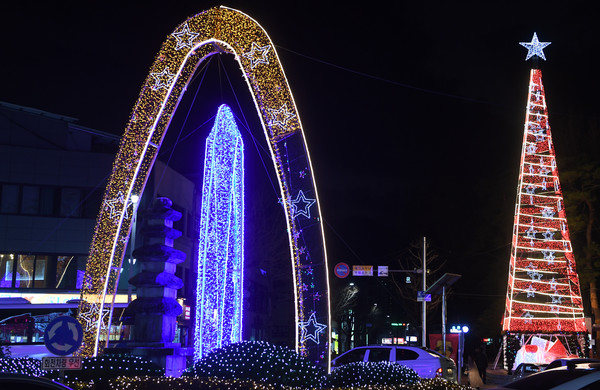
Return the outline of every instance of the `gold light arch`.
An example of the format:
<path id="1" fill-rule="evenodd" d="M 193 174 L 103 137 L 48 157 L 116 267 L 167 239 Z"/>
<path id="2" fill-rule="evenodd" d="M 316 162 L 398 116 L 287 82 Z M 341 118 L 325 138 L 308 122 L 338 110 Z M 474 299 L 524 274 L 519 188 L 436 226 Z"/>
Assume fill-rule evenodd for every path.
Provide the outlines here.
<path id="1" fill-rule="evenodd" d="M 313 171 L 300 120 L 293 97 L 273 44 L 267 34 L 257 22 L 242 12 L 224 7 L 217 7 L 193 16 L 180 25 L 164 42 L 143 85 L 124 134 L 105 193 L 92 242 L 82 290 L 78 319 L 84 327 L 84 341 L 77 354 L 81 356 L 96 356 L 102 348 L 99 341 L 108 324 L 109 300 L 114 295 L 131 226 L 133 207 L 131 197 L 142 193 L 168 127 L 186 88 L 199 65 L 211 55 L 224 52 L 234 55 L 250 90 L 269 146 L 278 177 L 287 223 L 295 286 L 296 308 L 296 351 L 329 369 L 330 355 L 330 325 L 328 268 L 320 209 Z"/>

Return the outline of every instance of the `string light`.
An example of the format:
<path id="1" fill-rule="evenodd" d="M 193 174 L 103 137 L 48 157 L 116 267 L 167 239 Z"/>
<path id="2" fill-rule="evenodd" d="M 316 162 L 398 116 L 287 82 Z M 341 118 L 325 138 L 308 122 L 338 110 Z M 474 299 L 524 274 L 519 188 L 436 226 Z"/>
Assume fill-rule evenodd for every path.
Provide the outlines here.
<path id="1" fill-rule="evenodd" d="M 257 382 L 283 386 L 299 386 L 311 388 L 320 387 L 324 384 L 326 372 L 322 369 L 316 366 L 290 348 L 261 341 L 242 341 L 242 342 L 230 344 L 222 348 L 214 349 L 185 372 L 183 376 L 213 377 L 227 379 L 252 380 Z"/>
<path id="2" fill-rule="evenodd" d="M 101 350 L 100 339 L 105 338 L 109 327 L 101 327 L 101 317 L 107 297 L 113 295 L 117 286 L 120 270 L 132 220 L 126 206 L 133 194 L 141 195 L 170 122 L 186 88 L 200 63 L 211 55 L 226 52 L 234 55 L 251 92 L 271 153 L 278 177 L 286 218 L 295 289 L 296 349 L 312 360 L 329 368 L 330 362 L 330 331 L 317 343 L 311 340 L 299 341 L 300 323 L 305 321 L 314 311 L 317 322 L 330 326 L 328 269 L 324 237 L 314 173 L 296 106 L 274 46 L 269 37 L 259 24 L 243 13 L 226 7 L 218 7 L 195 15 L 176 28 L 174 35 L 169 35 L 160 50 L 141 89 L 139 97 L 133 109 L 116 157 L 104 196 L 104 201 L 119 199 L 120 193 L 126 201 L 114 203 L 114 210 L 101 209 L 98 217 L 89 255 L 79 309 L 80 317 L 88 316 L 95 325 L 85 333 L 83 343 L 77 356 L 95 356 Z M 294 218 L 291 194 L 301 191 L 314 201 L 316 206 L 311 208 L 310 218 Z M 303 283 L 312 287 L 306 292 L 302 291 Z M 298 250 L 299 246 L 306 248 L 301 256 Z M 318 292 L 320 299 L 312 299 Z M 305 273 L 309 266 L 312 273 Z"/>
<path id="3" fill-rule="evenodd" d="M 229 107 L 223 104 L 218 110 L 214 125 L 206 141 L 199 243 L 199 248 L 194 356 L 196 361 L 213 349 L 222 347 L 230 343 L 241 341 L 242 334 L 244 242 L 244 158 L 242 138 Z"/>
<path id="4" fill-rule="evenodd" d="M 540 69 L 532 69 L 531 73 L 517 199 L 509 272 L 507 296 L 503 324 L 503 331 L 544 333 L 565 332 L 586 332 L 578 275 L 575 270 L 575 260 L 571 248 L 569 233 L 565 211 L 562 206 L 563 196 L 560 186 L 556 158 L 551 135 Z M 543 56 L 541 49 L 548 44 L 529 50 L 538 50 L 534 54 Z M 538 40 L 535 33 L 532 45 Z"/>
<path id="5" fill-rule="evenodd" d="M 421 380 L 414 370 L 408 367 L 388 361 L 382 361 L 380 362 L 354 362 L 343 365 L 332 371 L 329 380 L 329 386 L 337 388 L 343 388 L 371 386 L 400 385 L 411 385 L 416 384 Z"/>

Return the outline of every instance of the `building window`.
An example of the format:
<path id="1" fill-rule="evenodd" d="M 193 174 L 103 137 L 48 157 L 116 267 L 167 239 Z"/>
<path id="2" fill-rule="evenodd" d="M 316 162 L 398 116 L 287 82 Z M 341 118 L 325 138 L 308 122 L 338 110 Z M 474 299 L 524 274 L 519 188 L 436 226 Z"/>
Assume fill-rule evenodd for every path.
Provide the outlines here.
<path id="1" fill-rule="evenodd" d="M 80 205 L 81 199 L 81 190 L 76 188 L 62 188 L 61 191 L 60 216 L 77 217 L 81 216 L 81 209 Z"/>
<path id="2" fill-rule="evenodd" d="M 71 290 L 80 289 L 87 260 L 87 256 L 28 255 L 6 254 L 0 254 L 0 288 L 19 289 L 54 289 Z"/>
<path id="3" fill-rule="evenodd" d="M 33 215 L 37 215 L 39 213 L 40 199 L 40 187 L 34 186 L 23 186 L 22 190 L 21 203 L 21 214 Z"/>
<path id="4" fill-rule="evenodd" d="M 55 207 L 55 196 L 56 190 L 52 187 L 41 187 L 40 203 L 39 214 L 45 216 L 53 216 Z"/>
<path id="5" fill-rule="evenodd" d="M 2 187 L 2 195 L 1 199 L 2 203 L 0 209 L 2 213 L 14 214 L 18 213 L 19 197 L 19 186 L 11 184 L 3 184 Z"/>
<path id="6" fill-rule="evenodd" d="M 0 274 L 2 278 L 0 281 L 0 288 L 13 288 L 13 276 L 14 258 L 14 254 L 0 254 Z"/>

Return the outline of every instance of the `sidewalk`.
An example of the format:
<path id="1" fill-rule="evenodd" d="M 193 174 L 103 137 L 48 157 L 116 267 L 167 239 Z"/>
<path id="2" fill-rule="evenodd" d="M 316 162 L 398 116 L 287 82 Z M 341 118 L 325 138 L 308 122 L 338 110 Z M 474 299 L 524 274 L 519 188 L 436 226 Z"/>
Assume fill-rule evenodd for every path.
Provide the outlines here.
<path id="1" fill-rule="evenodd" d="M 487 383 L 482 387 L 483 389 L 488 388 L 493 388 L 504 385 L 513 381 L 513 377 L 507 374 L 506 370 L 502 369 L 492 369 L 488 368 L 486 371 L 487 380 L 486 381 Z M 468 385 L 468 379 L 467 375 L 462 375 L 460 383 L 464 385 Z"/>

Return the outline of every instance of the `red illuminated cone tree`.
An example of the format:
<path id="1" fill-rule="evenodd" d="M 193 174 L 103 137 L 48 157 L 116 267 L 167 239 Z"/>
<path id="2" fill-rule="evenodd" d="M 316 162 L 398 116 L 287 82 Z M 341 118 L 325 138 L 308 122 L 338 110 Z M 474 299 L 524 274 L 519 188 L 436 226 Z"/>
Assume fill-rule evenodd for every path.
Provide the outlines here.
<path id="1" fill-rule="evenodd" d="M 516 203 L 506 302 L 503 324 L 503 332 L 532 333 L 586 332 L 580 288 L 572 248 L 559 178 L 554 146 L 551 135 L 541 70 L 532 68 L 530 79 Z M 540 43 L 534 33 L 533 42 L 522 44 L 529 49 L 528 58 L 535 55 L 545 60 L 542 49 L 550 43 Z"/>

